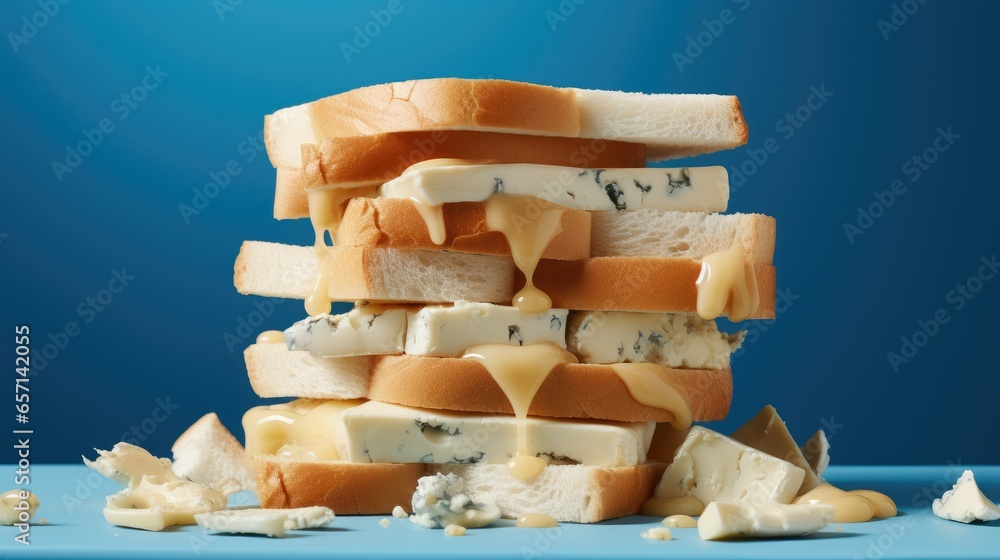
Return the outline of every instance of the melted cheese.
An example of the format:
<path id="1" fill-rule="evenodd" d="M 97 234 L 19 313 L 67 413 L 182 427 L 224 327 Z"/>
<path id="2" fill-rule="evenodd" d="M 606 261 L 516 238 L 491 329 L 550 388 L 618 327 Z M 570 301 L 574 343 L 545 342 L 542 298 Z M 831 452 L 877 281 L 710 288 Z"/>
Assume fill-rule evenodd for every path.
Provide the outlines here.
<path id="1" fill-rule="evenodd" d="M 301 399 L 287 404 L 256 407 L 244 413 L 243 424 L 246 436 L 246 451 L 248 457 L 265 454 L 278 456 L 294 460 L 337 460 L 347 455 L 340 450 L 346 447 L 346 437 L 342 417 L 343 411 L 366 402 L 361 400 L 331 401 Z"/>
<path id="2" fill-rule="evenodd" d="M 507 239 L 515 264 L 525 277 L 525 285 L 514 297 L 512 305 L 525 312 L 538 314 L 547 312 L 551 307 L 551 298 L 533 285 L 533 275 L 542 254 L 553 238 L 561 232 L 561 220 L 564 208 L 534 197 L 496 195 L 489 198 L 486 209 L 487 225 L 491 230 L 503 233 Z"/>
<path id="3" fill-rule="evenodd" d="M 485 344 L 469 347 L 463 357 L 481 362 L 509 399 L 518 421 L 516 453 L 508 464 L 508 472 L 516 478 L 525 479 L 538 475 L 547 464 L 544 460 L 530 453 L 527 448 L 526 419 L 531 402 L 541 385 L 555 366 L 561 363 L 576 363 L 575 357 L 555 344 L 548 342 L 522 346 L 513 346 L 502 344 Z"/>
<path id="4" fill-rule="evenodd" d="M 641 363 L 623 363 L 610 365 L 612 369 L 626 385 L 631 396 L 638 402 L 645 405 L 666 410 L 674 414 L 675 419 L 670 425 L 676 429 L 684 429 L 690 427 L 692 420 L 692 412 L 684 391 L 674 383 L 663 366 L 657 364 Z"/>
<path id="5" fill-rule="evenodd" d="M 703 319 L 713 319 L 724 314 L 732 321 L 741 321 L 751 316 L 757 311 L 760 301 L 755 272 L 741 247 L 733 245 L 730 249 L 709 255 L 703 259 L 701 272 L 697 282 L 697 312 Z"/>

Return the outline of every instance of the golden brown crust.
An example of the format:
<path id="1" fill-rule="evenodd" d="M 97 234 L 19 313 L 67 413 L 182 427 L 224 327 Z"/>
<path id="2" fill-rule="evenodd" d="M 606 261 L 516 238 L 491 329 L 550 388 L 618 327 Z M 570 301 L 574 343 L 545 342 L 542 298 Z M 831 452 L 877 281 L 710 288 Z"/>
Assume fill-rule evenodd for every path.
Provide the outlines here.
<path id="1" fill-rule="evenodd" d="M 513 410 L 508 399 L 484 367 L 478 362 L 467 359 L 398 355 L 380 357 L 372 368 L 368 399 L 415 407 L 481 413 L 513 414 Z M 610 366 L 594 364 L 565 364 L 556 367 L 542 384 L 532 402 L 529 415 L 565 418 L 585 418 L 629 422 L 669 422 L 675 419 L 671 412 L 641 404 L 634 399 L 623 382 Z M 716 370 L 668 369 L 669 378 L 686 394 L 695 421 L 723 420 L 728 413 L 732 396 L 732 378 L 730 368 Z"/>
<path id="2" fill-rule="evenodd" d="M 329 507 L 338 515 L 388 514 L 396 505 L 403 507 L 408 513 L 411 509 L 410 501 L 418 480 L 425 472 L 425 464 L 395 464 L 381 463 L 357 464 L 339 461 L 319 462 L 281 460 L 274 456 L 262 455 L 251 458 L 257 486 L 257 492 L 262 508 L 276 509 L 321 506 Z"/>
<path id="3" fill-rule="evenodd" d="M 338 246 L 388 247 L 407 249 L 443 250 L 467 253 L 510 256 L 509 245 L 504 235 L 496 231 L 490 231 L 486 223 L 486 204 L 482 202 L 446 203 L 442 207 L 447 238 L 443 244 L 437 245 L 431 241 L 426 223 L 412 202 L 406 199 L 370 198 L 354 198 L 348 204 L 339 229 Z M 590 212 L 568 209 L 562 213 L 560 233 L 553 238 L 543 254 L 544 258 L 563 260 L 576 260 L 588 258 L 590 253 Z"/>
<path id="4" fill-rule="evenodd" d="M 592 487 L 600 490 L 596 500 L 591 501 L 589 514 L 592 522 L 638 514 L 644 502 L 652 496 L 656 486 L 661 479 L 667 464 L 656 462 L 649 462 L 626 471 L 622 469 L 594 469 Z"/>
<path id="5" fill-rule="evenodd" d="M 583 310 L 695 313 L 697 309 L 697 282 L 701 269 L 701 262 L 690 259 L 635 257 L 600 257 L 579 261 L 541 260 L 534 274 L 534 284 L 551 297 L 553 307 Z M 754 264 L 760 298 L 760 306 L 752 318 L 773 320 L 775 299 L 775 267 L 767 265 Z M 523 285 L 523 277 L 519 275 L 517 285 Z"/>

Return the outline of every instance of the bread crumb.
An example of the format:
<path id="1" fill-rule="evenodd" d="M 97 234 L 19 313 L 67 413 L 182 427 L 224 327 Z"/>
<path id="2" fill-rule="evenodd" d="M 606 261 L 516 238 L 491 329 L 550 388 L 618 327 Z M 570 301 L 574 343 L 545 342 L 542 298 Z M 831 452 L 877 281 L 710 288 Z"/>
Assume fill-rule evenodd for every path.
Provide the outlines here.
<path id="1" fill-rule="evenodd" d="M 834 528 L 835 532 L 842 532 L 843 530 L 844 529 L 840 526 L 838 526 Z"/>
<path id="2" fill-rule="evenodd" d="M 670 531 L 664 527 L 655 527 L 643 532 L 639 535 L 643 538 L 654 540 L 671 540 L 672 537 Z"/>
<path id="3" fill-rule="evenodd" d="M 445 536 L 464 536 L 466 533 L 466 528 L 456 524 L 449 524 L 444 530 Z"/>
<path id="4" fill-rule="evenodd" d="M 410 516 L 406 512 L 402 507 L 397 505 L 393 508 L 392 513 L 393 517 L 404 519 L 408 518 Z"/>
<path id="5" fill-rule="evenodd" d="M 37 521 L 37 525 L 46 525 L 49 523 L 48 522 L 47 518 L 41 518 Z"/>
<path id="6" fill-rule="evenodd" d="M 389 526 L 391 523 L 389 519 L 388 518 L 384 518 L 379 521 L 379 525 L 380 525 L 384 528 Z"/>

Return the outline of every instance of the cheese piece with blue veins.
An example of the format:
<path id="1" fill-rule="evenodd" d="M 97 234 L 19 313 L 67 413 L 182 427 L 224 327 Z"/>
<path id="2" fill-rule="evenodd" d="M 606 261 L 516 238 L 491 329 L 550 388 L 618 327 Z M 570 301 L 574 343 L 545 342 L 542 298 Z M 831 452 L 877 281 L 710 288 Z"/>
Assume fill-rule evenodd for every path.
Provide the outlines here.
<path id="1" fill-rule="evenodd" d="M 489 494 L 482 494 L 472 497 L 466 494 L 464 479 L 454 474 L 438 474 L 420 478 L 415 492 L 411 500 L 413 515 L 409 517 L 412 522 L 425 528 L 443 528 L 453 525 L 468 528 L 486 527 L 496 522 L 500 517 L 500 511 Z"/>
<path id="2" fill-rule="evenodd" d="M 342 416 L 347 435 L 348 461 L 356 463 L 507 463 L 517 447 L 517 422 L 512 415 L 479 415 L 414 408 L 374 401 L 346 410 Z M 579 464 L 602 467 L 631 467 L 644 462 L 655 426 L 653 422 L 622 423 L 592 421 L 575 421 L 527 417 L 528 451 L 555 464 Z"/>
<path id="3" fill-rule="evenodd" d="M 553 342 L 566 349 L 566 328 L 568 311 L 564 309 L 553 309 L 541 314 L 525 313 L 514 307 L 494 304 L 459 301 L 449 306 L 427 306 L 415 312 L 409 312 L 405 348 L 407 354 L 449 357 L 458 357 L 470 346 L 489 343 L 499 343 L 519 346 L 544 342 Z"/>
<path id="4" fill-rule="evenodd" d="M 496 193 L 537 197 L 565 207 L 590 211 L 651 209 L 690 212 L 723 212 L 727 209 L 729 196 L 728 172 L 723 166 L 671 168 L 629 168 L 593 169 L 534 164 L 484 164 L 443 161 L 441 165 L 423 165 L 408 169 L 400 176 L 382 185 L 379 195 L 388 198 L 419 198 L 421 202 L 434 206 L 454 202 L 482 202 Z"/>
<path id="5" fill-rule="evenodd" d="M 324 314 L 313 316 L 297 322 L 284 331 L 286 344 L 289 350 L 304 350 L 315 356 L 326 358 L 403 353 L 407 313 L 405 309 L 386 309 L 375 306 L 359 306 L 346 313 L 337 315 Z"/>
<path id="6" fill-rule="evenodd" d="M 706 320 L 694 315 L 662 313 L 575 311 L 570 314 L 568 329 L 568 349 L 576 355 L 582 363 L 612 364 L 617 363 L 653 363 L 672 368 L 717 369 L 729 367 L 731 353 L 738 349 L 743 339 L 743 331 L 730 336 L 719 331 L 714 320 Z"/>

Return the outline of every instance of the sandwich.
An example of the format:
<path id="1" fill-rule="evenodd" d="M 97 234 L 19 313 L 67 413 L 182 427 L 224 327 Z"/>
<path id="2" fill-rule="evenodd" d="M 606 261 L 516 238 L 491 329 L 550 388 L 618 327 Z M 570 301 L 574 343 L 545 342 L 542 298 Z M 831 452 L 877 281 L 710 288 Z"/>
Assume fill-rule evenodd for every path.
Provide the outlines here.
<path id="1" fill-rule="evenodd" d="M 738 100 L 732 96 L 648 94 L 558 88 L 497 80 L 433 79 L 366 87 L 279 111 L 265 118 L 265 146 L 277 173 L 274 214 L 277 219 L 310 218 L 315 236 L 298 246 L 246 240 L 235 263 L 234 282 L 239 293 L 303 300 L 303 319 L 278 331 L 265 332 L 244 353 L 249 380 L 258 396 L 291 398 L 287 403 L 250 408 L 244 417 L 245 449 L 262 508 L 329 507 L 339 515 L 404 513 L 425 526 L 442 526 L 455 511 L 481 525 L 486 511 L 508 518 L 587 523 L 638 513 L 650 497 L 693 423 L 725 419 L 733 396 L 731 359 L 744 334 L 720 332 L 715 320 L 770 319 L 775 315 L 774 219 L 761 214 L 726 214 L 730 189 L 724 167 L 647 167 L 651 163 L 744 145 L 749 135 Z M 465 487 L 483 496 L 457 499 Z M 337 314 L 332 305 L 350 305 Z"/>

